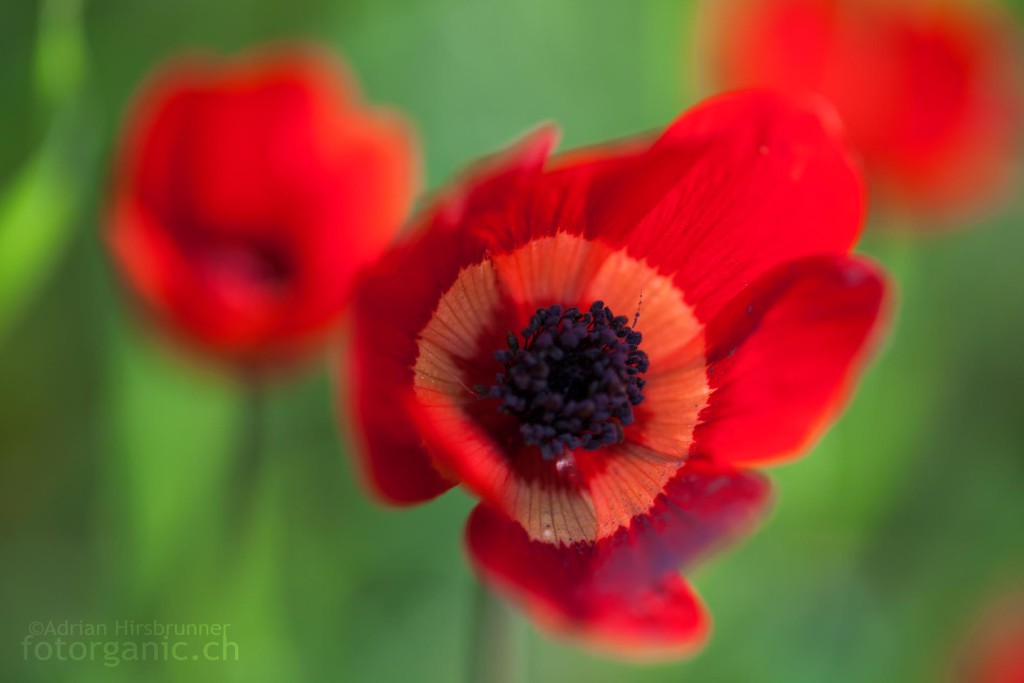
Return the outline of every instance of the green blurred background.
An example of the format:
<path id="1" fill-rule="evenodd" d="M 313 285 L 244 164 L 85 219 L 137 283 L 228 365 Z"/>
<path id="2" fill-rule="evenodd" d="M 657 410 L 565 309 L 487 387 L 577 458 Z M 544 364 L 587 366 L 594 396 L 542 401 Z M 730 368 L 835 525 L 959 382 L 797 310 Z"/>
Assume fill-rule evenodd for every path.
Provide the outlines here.
<path id="1" fill-rule="evenodd" d="M 473 502 L 459 491 L 413 510 L 386 510 L 369 501 L 343 451 L 334 420 L 332 374 L 321 368 L 275 388 L 263 410 L 267 466 L 252 484 L 256 506 L 252 517 L 233 522 L 224 513 L 238 497 L 238 443 L 245 425 L 246 394 L 224 378 L 196 371 L 131 317 L 97 234 L 111 144 L 126 102 L 145 73 L 176 50 L 197 46 L 230 52 L 281 36 L 317 38 L 346 55 L 371 101 L 404 109 L 421 133 L 429 187 L 439 187 L 469 160 L 503 145 L 540 121 L 556 121 L 564 129 L 564 148 L 660 127 L 699 97 L 692 53 L 695 3 L 606 0 L 255 0 L 1 0 L 0 19 L 0 681 L 452 682 L 464 680 L 475 587 L 461 550 L 462 525 Z M 777 507 L 758 535 L 698 570 L 694 579 L 715 618 L 715 633 L 709 647 L 692 661 L 642 667 L 609 662 L 544 638 L 524 623 L 526 671 L 535 683 L 574 681 L 829 682 L 944 681 L 958 646 L 986 605 L 1024 582 L 1024 204 L 967 230 L 921 239 L 877 231 L 861 247 L 887 265 L 899 286 L 900 310 L 895 331 L 844 417 L 807 459 L 772 472 L 778 484 Z M 32 622 L 154 621 L 229 624 L 239 661 L 122 663 L 39 661 L 20 646 Z"/>

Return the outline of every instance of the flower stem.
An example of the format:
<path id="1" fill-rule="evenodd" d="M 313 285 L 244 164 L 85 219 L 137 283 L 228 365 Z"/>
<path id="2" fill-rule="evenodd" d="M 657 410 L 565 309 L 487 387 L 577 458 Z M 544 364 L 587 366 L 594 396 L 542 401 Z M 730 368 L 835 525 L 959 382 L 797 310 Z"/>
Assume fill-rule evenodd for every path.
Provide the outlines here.
<path id="1" fill-rule="evenodd" d="M 228 533 L 240 544 L 255 511 L 261 475 L 266 467 L 266 446 L 265 439 L 266 397 L 264 385 L 255 377 L 247 377 L 242 384 L 242 403 L 236 454 L 230 468 L 231 476 L 228 484 L 231 488 L 226 498 L 229 502 L 229 508 L 226 512 L 229 523 Z"/>
<path id="2" fill-rule="evenodd" d="M 471 649 L 469 660 L 468 683 L 527 683 L 526 639 L 522 626 L 516 622 L 508 607 L 483 585 L 478 583 L 475 591 L 474 612 L 470 637 Z"/>
<path id="3" fill-rule="evenodd" d="M 255 379 L 250 379 L 243 386 L 242 429 L 240 444 L 239 463 L 252 478 L 258 474 L 265 456 L 264 450 L 263 425 L 266 409 L 264 392 L 261 383 Z"/>

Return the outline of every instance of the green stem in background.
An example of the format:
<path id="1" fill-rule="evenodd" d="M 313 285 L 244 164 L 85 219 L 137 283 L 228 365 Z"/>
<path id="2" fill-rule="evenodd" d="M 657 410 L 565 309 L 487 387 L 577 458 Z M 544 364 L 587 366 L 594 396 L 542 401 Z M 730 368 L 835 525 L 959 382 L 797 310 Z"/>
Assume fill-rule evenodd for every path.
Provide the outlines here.
<path id="1" fill-rule="evenodd" d="M 45 0 L 41 5 L 38 37 L 34 65 L 34 79 L 38 96 L 51 108 L 59 108 L 79 97 L 87 70 L 87 54 L 83 16 L 84 0 Z"/>
<path id="2" fill-rule="evenodd" d="M 230 506 L 226 513 L 228 537 L 235 540 L 228 544 L 237 547 L 242 543 L 245 533 L 257 511 L 256 505 L 259 495 L 260 480 L 267 466 L 266 427 L 265 423 L 268 411 L 266 387 L 256 375 L 248 375 L 241 384 L 242 402 L 236 453 L 230 465 L 227 485 L 229 489 L 225 497 Z"/>
<path id="3" fill-rule="evenodd" d="M 250 378 L 243 386 L 243 401 L 241 423 L 240 451 L 238 455 L 238 462 L 244 468 L 247 475 L 253 477 L 258 475 L 265 457 L 264 428 L 263 424 L 267 407 L 263 384 L 256 379 Z"/>
<path id="4" fill-rule="evenodd" d="M 525 683 L 527 679 L 526 637 L 523 627 L 513 616 L 509 608 L 484 586 L 478 582 L 475 591 L 470 639 L 468 683 Z"/>

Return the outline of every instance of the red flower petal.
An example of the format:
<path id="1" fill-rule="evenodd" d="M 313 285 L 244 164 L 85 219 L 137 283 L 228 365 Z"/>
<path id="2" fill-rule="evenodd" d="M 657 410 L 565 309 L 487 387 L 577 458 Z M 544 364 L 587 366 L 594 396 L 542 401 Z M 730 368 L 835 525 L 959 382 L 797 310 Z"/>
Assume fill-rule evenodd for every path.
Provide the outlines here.
<path id="1" fill-rule="evenodd" d="M 780 461 L 799 454 L 821 433 L 846 399 L 851 378 L 856 377 L 873 346 L 885 305 L 886 289 L 884 279 L 874 266 L 862 260 L 842 257 L 818 257 L 784 265 L 756 282 L 732 302 L 708 327 L 708 361 L 710 382 L 713 392 L 695 433 L 693 452 L 724 462 L 746 466 Z"/>
<path id="2" fill-rule="evenodd" d="M 623 443 L 592 452 L 579 450 L 554 462 L 543 461 L 537 448 L 525 447 L 517 440 L 512 443 L 502 443 L 486 431 L 471 412 L 476 406 L 466 407 L 443 392 L 421 390 L 407 398 L 408 411 L 424 443 L 439 466 L 487 503 L 525 528 L 532 537 L 555 543 L 567 544 L 608 538 L 650 509 L 668 483 L 676 474 L 689 449 L 689 439 L 684 448 L 671 448 L 664 453 L 640 442 L 643 432 L 633 430 Z M 484 406 L 489 415 L 494 406 Z"/>
<path id="3" fill-rule="evenodd" d="M 834 113 L 822 100 L 755 91 L 717 97 L 682 115 L 650 150 L 619 177 L 610 179 L 594 215 L 601 223 L 601 232 L 623 238 L 631 256 L 645 260 L 661 273 L 671 274 L 702 322 L 708 320 L 747 284 L 780 263 L 807 255 L 848 252 L 857 238 L 863 217 L 863 186 Z"/>
<path id="4" fill-rule="evenodd" d="M 708 633 L 708 620 L 686 583 L 676 573 L 681 566 L 688 566 L 719 546 L 748 531 L 766 506 L 770 489 L 762 478 L 725 469 L 706 462 L 692 461 L 683 466 L 648 513 L 634 520 L 632 526 L 600 542 L 557 545 L 530 539 L 522 527 L 487 505 L 480 505 L 472 512 L 467 531 L 467 545 L 471 558 L 485 580 L 496 585 L 525 607 L 531 617 L 558 633 L 580 639 L 607 654 L 644 657 L 677 656 L 699 646 Z"/>

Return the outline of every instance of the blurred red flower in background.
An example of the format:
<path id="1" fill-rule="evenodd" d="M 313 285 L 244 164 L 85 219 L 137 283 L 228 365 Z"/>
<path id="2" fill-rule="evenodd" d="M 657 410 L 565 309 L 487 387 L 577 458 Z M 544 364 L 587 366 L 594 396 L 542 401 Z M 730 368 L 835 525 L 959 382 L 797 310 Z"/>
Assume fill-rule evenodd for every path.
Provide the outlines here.
<path id="1" fill-rule="evenodd" d="M 547 163 L 554 135 L 543 130 L 481 168 L 441 199 L 419 227 L 375 264 L 353 301 L 354 333 L 343 390 L 357 427 L 359 450 L 374 490 L 388 503 L 409 504 L 432 498 L 460 482 L 482 499 L 468 523 L 468 549 L 483 578 L 513 596 L 545 626 L 620 654 L 677 655 L 701 644 L 709 621 L 679 570 L 753 526 L 768 502 L 769 486 L 747 468 L 794 458 L 831 422 L 875 337 L 887 287 L 873 265 L 848 255 L 862 224 L 863 188 L 841 138 L 834 113 L 819 101 L 757 92 L 721 97 L 681 117 L 657 140 L 582 151 Z"/>
<path id="2" fill-rule="evenodd" d="M 724 0 L 708 7 L 712 16 L 709 49 L 712 73 L 723 87 L 758 86 L 818 92 L 834 102 L 858 151 L 863 155 L 874 188 L 888 205 L 929 218 L 945 218 L 981 208 L 1010 189 L 1020 148 L 1024 101 L 1021 87 L 1020 50 L 1008 21 L 1001 20 L 993 7 L 976 2 L 853 0 Z"/>
<path id="3" fill-rule="evenodd" d="M 957 683 L 1024 683 L 1024 594 L 1016 593 L 1005 596 L 991 607 L 975 625 L 959 652 L 954 679 Z"/>
<path id="4" fill-rule="evenodd" d="M 108 237 L 116 259 L 132 289 L 156 317 L 191 344 L 232 363 L 247 367 L 290 360 L 314 349 L 335 326 L 350 297 L 357 272 L 380 254 L 400 227 L 418 183 L 418 161 L 411 132 L 394 114 L 366 107 L 360 100 L 354 84 L 331 57 L 305 47 L 256 53 L 229 62 L 201 56 L 179 59 L 159 71 L 142 90 L 126 121 L 116 162 Z"/>

